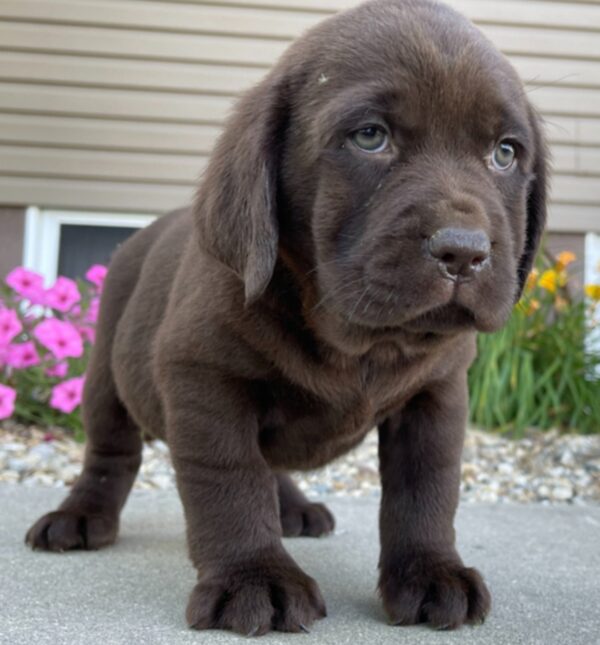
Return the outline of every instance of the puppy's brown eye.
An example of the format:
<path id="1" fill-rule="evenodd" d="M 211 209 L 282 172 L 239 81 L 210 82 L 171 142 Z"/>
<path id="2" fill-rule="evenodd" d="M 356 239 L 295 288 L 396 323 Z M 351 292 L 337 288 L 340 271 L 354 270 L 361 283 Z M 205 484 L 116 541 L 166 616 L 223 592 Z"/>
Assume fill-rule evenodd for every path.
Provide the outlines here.
<path id="1" fill-rule="evenodd" d="M 388 147 L 388 136 L 386 131 L 379 126 L 373 125 L 361 129 L 351 134 L 350 138 L 354 145 L 364 152 L 373 153 L 381 152 Z"/>
<path id="2" fill-rule="evenodd" d="M 507 141 L 501 141 L 495 148 L 492 154 L 491 160 L 493 168 L 500 171 L 506 171 L 512 168 L 516 160 L 516 150 L 514 145 Z"/>

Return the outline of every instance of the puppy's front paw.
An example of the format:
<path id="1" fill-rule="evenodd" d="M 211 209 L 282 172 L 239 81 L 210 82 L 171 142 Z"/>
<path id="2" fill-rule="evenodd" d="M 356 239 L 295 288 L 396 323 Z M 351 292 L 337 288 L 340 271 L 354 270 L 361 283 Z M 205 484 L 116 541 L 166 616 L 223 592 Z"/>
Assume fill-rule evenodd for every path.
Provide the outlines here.
<path id="1" fill-rule="evenodd" d="M 333 515 L 325 505 L 318 503 L 307 503 L 303 505 L 290 505 L 282 507 L 280 513 L 280 518 L 284 537 L 295 537 L 299 536 L 314 537 L 319 537 L 333 532 L 335 525 L 335 520 Z"/>
<path id="2" fill-rule="evenodd" d="M 293 632 L 307 631 L 314 621 L 326 616 L 326 608 L 319 589 L 315 581 L 300 570 L 294 563 L 285 560 L 266 564 L 249 563 L 202 577 L 192 592 L 186 612 L 187 623 L 194 629 L 225 629 L 251 636 L 263 635 L 270 630 Z"/>
<path id="3" fill-rule="evenodd" d="M 420 555 L 413 558 L 406 557 L 399 564 L 382 569 L 379 586 L 385 608 L 393 625 L 411 625 L 419 623 L 428 623 L 436 629 L 455 629 L 464 624 L 476 624 L 484 622 L 491 606 L 491 596 L 480 574 L 476 569 L 464 567 L 459 559 L 441 560 L 435 556 Z"/>
<path id="4" fill-rule="evenodd" d="M 118 518 L 105 515 L 93 514 L 82 511 L 67 511 L 59 510 L 44 515 L 30 528 L 25 537 L 25 543 L 34 550 L 42 550 L 60 552 L 75 549 L 96 550 L 113 543 L 116 539 L 118 528 Z"/>

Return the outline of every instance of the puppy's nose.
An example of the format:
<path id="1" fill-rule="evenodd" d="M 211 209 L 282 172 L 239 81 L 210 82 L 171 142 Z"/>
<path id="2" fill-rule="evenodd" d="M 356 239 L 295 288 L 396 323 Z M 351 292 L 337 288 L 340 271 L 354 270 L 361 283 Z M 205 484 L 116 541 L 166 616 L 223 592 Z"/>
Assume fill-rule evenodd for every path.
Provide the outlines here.
<path id="1" fill-rule="evenodd" d="M 439 230 L 428 239 L 428 250 L 431 255 L 438 260 L 440 264 L 451 277 L 470 277 L 485 265 L 489 257 L 491 249 L 490 241 L 485 231 L 459 228 L 445 228 Z"/>

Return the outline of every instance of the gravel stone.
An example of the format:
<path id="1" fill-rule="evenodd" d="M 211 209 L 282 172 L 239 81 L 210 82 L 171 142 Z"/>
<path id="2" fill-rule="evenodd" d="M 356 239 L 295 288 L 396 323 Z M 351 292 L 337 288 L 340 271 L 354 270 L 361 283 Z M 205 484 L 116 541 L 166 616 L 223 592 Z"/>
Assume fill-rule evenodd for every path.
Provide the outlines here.
<path id="1" fill-rule="evenodd" d="M 522 438 L 513 440 L 503 435 L 468 429 L 462 462 L 461 497 L 464 502 L 566 504 L 600 503 L 600 435 L 588 436 L 532 431 Z M 7 421 L 0 425 L 0 482 L 30 486 L 71 486 L 82 471 L 83 445 L 59 428 L 43 429 Z M 311 497 L 327 495 L 359 497 L 380 496 L 377 450 L 377 435 L 374 431 L 369 433 L 362 444 L 343 457 L 319 470 L 294 475 L 301 490 Z M 168 446 L 162 441 L 156 440 L 144 444 L 142 466 L 135 483 L 135 488 L 168 490 L 175 486 L 174 471 L 170 462 Z"/>

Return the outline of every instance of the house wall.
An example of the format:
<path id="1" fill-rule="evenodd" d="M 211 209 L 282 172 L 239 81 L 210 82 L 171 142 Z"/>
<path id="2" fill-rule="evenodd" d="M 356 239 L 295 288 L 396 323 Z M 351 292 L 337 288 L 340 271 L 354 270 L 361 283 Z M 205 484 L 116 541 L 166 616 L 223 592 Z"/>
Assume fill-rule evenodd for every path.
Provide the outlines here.
<path id="1" fill-rule="evenodd" d="M 22 208 L 0 207 L 0 280 L 6 276 L 10 270 L 22 262 L 25 221 L 25 213 Z"/>
<path id="2" fill-rule="evenodd" d="M 213 0 L 209 3 L 188 0 L 0 0 L 0 203 L 49 207 L 161 213 L 187 202 L 225 117 L 239 93 L 260 78 L 294 38 L 327 15 L 357 3 L 353 0 Z M 471 17 L 510 58 L 527 83 L 531 98 L 545 116 L 554 157 L 555 172 L 550 223 L 552 230 L 574 233 L 600 229 L 600 3 L 545 0 L 449 0 L 451 4 Z"/>

